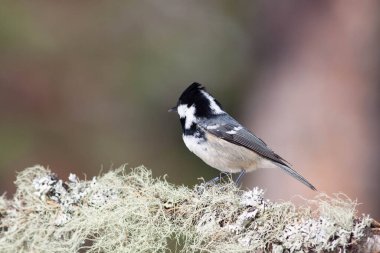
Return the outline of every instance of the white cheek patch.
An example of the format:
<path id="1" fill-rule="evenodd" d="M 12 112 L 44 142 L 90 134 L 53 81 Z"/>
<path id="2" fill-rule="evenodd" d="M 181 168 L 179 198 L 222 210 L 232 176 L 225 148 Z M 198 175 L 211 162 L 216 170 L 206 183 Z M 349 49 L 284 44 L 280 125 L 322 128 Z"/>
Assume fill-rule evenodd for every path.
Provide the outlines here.
<path id="1" fill-rule="evenodd" d="M 186 129 L 190 129 L 191 125 L 194 123 L 196 123 L 195 110 L 196 110 L 194 105 L 193 105 L 189 108 L 188 109 L 186 113 L 186 120 L 185 127 Z"/>
<path id="2" fill-rule="evenodd" d="M 210 103 L 210 107 L 213 112 L 217 114 L 221 114 L 225 112 L 216 104 L 216 103 L 213 97 L 211 96 L 206 92 L 202 90 L 203 91 L 201 91 L 204 96 L 208 99 Z"/>
<path id="3" fill-rule="evenodd" d="M 186 116 L 186 112 L 188 107 L 186 106 L 188 105 L 179 105 L 177 108 L 177 113 L 179 114 L 180 118 L 185 118 Z"/>
<path id="4" fill-rule="evenodd" d="M 185 129 L 190 129 L 191 125 L 196 122 L 195 112 L 196 110 L 195 106 L 193 104 L 191 107 L 187 107 L 187 105 L 179 105 L 177 109 L 178 115 L 179 113 L 180 118 L 185 118 Z"/>

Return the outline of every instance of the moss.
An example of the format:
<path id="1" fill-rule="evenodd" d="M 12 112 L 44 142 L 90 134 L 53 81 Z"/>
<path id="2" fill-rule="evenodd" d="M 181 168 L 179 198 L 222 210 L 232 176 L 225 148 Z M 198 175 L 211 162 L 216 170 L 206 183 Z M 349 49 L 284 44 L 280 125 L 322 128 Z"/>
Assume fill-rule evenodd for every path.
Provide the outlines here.
<path id="1" fill-rule="evenodd" d="M 167 252 L 172 241 L 177 244 L 174 251 L 187 252 L 249 252 L 261 250 L 271 250 L 281 252 L 286 249 L 292 252 L 303 251 L 344 250 L 364 236 L 365 229 L 369 227 L 371 220 L 367 215 L 357 219 L 355 209 L 357 204 L 341 194 L 331 197 L 321 194 L 315 200 L 306 201 L 305 206 L 297 208 L 290 202 L 275 203 L 265 199 L 263 190 L 257 188 L 247 191 L 238 190 L 232 182 L 210 186 L 202 184 L 192 188 L 170 184 L 163 178 L 152 178 L 151 171 L 143 167 L 130 170 L 123 168 L 109 172 L 91 180 L 79 180 L 73 173 L 67 181 L 60 180 L 50 171 L 40 166 L 34 166 L 19 173 L 16 181 L 17 191 L 12 200 L 0 197 L 0 252 Z"/>

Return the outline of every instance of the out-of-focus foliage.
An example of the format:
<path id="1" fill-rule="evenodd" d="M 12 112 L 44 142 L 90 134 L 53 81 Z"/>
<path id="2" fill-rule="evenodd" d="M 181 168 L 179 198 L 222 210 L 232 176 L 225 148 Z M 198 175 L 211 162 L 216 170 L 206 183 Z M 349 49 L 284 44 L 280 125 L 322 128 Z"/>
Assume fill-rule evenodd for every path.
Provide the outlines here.
<path id="1" fill-rule="evenodd" d="M 254 10 L 254 6 L 248 3 L 235 5 L 227 1 L 222 2 L 130 1 L 31 2 L 27 1 L 15 2 L 3 2 L 0 12 L 0 118 L 0 191 L 11 188 L 12 171 L 37 163 L 42 163 L 65 171 L 76 170 L 91 174 L 98 173 L 103 164 L 107 169 L 110 165 L 118 166 L 123 163 L 152 165 L 159 170 L 158 174 L 168 173 L 176 181 L 182 183 L 195 182 L 197 177 L 211 175 L 212 171 L 199 161 L 186 152 L 181 139 L 181 134 L 177 116 L 168 114 L 167 109 L 173 106 L 183 89 L 192 81 L 202 82 L 215 92 L 221 93 L 224 103 L 231 106 L 237 94 L 235 90 L 250 74 L 251 69 L 249 52 L 251 43 L 243 25 L 245 8 Z M 202 172 L 196 172 L 195 166 Z"/>

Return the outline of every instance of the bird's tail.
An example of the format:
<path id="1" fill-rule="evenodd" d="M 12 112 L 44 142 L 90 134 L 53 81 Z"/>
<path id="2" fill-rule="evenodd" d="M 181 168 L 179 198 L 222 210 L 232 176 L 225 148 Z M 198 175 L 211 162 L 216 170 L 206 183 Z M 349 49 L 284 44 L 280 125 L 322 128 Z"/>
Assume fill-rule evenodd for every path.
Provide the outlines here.
<path id="1" fill-rule="evenodd" d="M 275 162 L 272 162 L 276 165 L 282 169 L 287 173 L 310 188 L 311 189 L 316 191 L 317 189 L 309 182 L 302 176 L 296 171 L 289 166 Z"/>

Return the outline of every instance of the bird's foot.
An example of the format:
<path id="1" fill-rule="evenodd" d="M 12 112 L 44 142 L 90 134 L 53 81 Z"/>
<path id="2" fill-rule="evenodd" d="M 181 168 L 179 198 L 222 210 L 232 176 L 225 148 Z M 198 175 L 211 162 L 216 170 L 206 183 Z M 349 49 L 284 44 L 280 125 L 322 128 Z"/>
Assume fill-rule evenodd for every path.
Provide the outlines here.
<path id="1" fill-rule="evenodd" d="M 229 177 L 227 178 L 232 178 L 231 173 L 223 172 L 219 174 L 220 175 L 210 180 L 195 186 L 195 191 L 196 191 L 201 194 L 202 192 L 203 194 L 204 189 L 215 185 L 222 182 L 224 178 Z M 234 181 L 237 187 L 240 187 L 243 177 L 246 173 L 246 171 L 242 169 L 238 176 Z"/>
<path id="2" fill-rule="evenodd" d="M 245 170 L 241 170 L 241 171 L 236 180 L 235 179 L 235 183 L 237 187 L 240 187 L 242 179 L 243 179 L 243 177 L 246 173 L 246 171 Z"/>
<path id="3" fill-rule="evenodd" d="M 223 179 L 227 177 L 231 177 L 231 174 L 229 173 L 223 172 L 219 174 L 220 175 L 210 180 L 195 186 L 195 190 L 199 193 L 203 193 L 204 189 L 215 185 L 222 182 Z"/>
<path id="4" fill-rule="evenodd" d="M 231 176 L 231 174 L 229 173 L 223 172 L 219 174 L 220 175 L 204 183 L 207 185 L 214 185 L 218 183 L 222 182 L 222 180 L 226 177 Z"/>

